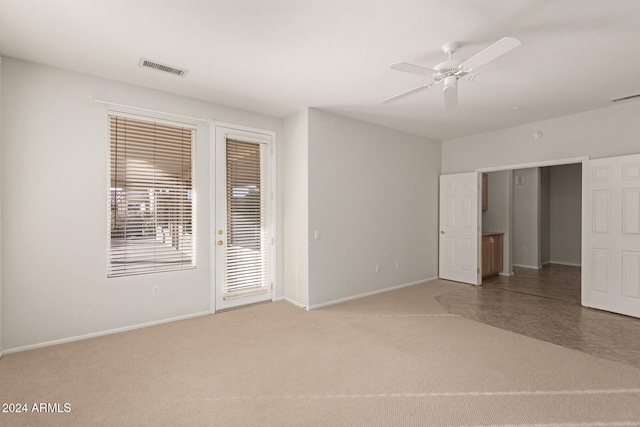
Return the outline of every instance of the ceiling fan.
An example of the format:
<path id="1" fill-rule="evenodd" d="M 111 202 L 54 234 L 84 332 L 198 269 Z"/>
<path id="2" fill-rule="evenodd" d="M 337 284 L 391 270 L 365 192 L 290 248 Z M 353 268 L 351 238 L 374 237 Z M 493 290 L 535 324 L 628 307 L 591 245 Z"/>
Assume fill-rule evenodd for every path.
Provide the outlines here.
<path id="1" fill-rule="evenodd" d="M 458 103 L 457 86 L 458 79 L 517 47 L 522 44 L 518 39 L 506 36 L 467 60 L 454 59 L 452 56 L 461 44 L 453 41 L 442 46 L 442 50 L 449 58 L 438 64 L 432 69 L 404 62 L 390 64 L 390 69 L 421 75 L 431 79 L 427 83 L 407 91 L 383 100 L 382 103 L 389 103 L 409 95 L 442 83 L 444 87 L 444 109 L 447 110 L 456 107 Z"/>

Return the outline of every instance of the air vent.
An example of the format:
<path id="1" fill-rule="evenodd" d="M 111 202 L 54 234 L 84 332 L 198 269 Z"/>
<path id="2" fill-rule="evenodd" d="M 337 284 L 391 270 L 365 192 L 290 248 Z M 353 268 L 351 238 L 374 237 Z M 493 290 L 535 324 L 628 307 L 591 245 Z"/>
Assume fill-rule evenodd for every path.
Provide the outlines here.
<path id="1" fill-rule="evenodd" d="M 613 102 L 618 102 L 630 100 L 638 98 L 640 98 L 640 94 L 634 94 L 636 95 L 632 95 L 618 98 L 610 100 Z"/>
<path id="2" fill-rule="evenodd" d="M 183 69 L 149 60 L 150 59 L 141 58 L 139 64 L 142 67 L 150 68 L 159 71 L 183 77 L 188 73 L 188 70 Z"/>

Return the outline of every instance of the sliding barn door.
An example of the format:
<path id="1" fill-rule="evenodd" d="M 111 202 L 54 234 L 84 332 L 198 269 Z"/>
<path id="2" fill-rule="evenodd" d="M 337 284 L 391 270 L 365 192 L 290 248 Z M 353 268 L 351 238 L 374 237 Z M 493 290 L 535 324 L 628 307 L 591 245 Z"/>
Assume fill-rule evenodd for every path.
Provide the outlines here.
<path id="1" fill-rule="evenodd" d="M 272 151 L 270 138 L 266 135 L 222 127 L 216 127 L 216 224 L 214 245 L 216 249 L 216 310 L 225 309 L 265 301 L 272 300 L 272 273 L 271 269 L 272 247 L 272 198 L 270 165 Z"/>
<path id="2" fill-rule="evenodd" d="M 477 285 L 481 284 L 481 276 L 479 258 L 480 237 L 479 224 L 480 211 L 479 196 L 479 174 L 474 172 L 461 174 L 444 175 L 440 176 L 440 218 L 439 261 L 439 277 L 443 279 L 452 280 Z"/>
<path id="3" fill-rule="evenodd" d="M 640 155 L 625 156 L 592 160 L 583 162 L 582 251 L 582 305 L 640 318 Z"/>

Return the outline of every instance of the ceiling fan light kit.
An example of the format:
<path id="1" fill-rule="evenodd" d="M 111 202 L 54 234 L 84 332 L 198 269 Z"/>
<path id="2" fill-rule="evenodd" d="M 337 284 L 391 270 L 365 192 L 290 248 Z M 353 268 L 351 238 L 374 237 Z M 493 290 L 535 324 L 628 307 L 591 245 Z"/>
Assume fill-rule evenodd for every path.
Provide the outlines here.
<path id="1" fill-rule="evenodd" d="M 418 87 L 383 100 L 382 102 L 386 104 L 444 82 L 444 105 L 445 111 L 458 105 L 457 84 L 458 79 L 467 75 L 478 68 L 519 46 L 521 42 L 513 37 L 504 37 L 469 59 L 463 60 L 451 57 L 461 45 L 456 42 L 448 42 L 441 48 L 448 58 L 444 61 L 438 64 L 432 69 L 404 62 L 395 63 L 390 65 L 391 69 L 429 77 L 432 80 Z M 468 77 L 469 82 L 474 79 L 476 75 L 472 74 Z"/>
<path id="2" fill-rule="evenodd" d="M 457 77 L 453 76 L 448 76 L 444 78 L 444 83 L 445 89 L 453 87 L 457 87 Z"/>

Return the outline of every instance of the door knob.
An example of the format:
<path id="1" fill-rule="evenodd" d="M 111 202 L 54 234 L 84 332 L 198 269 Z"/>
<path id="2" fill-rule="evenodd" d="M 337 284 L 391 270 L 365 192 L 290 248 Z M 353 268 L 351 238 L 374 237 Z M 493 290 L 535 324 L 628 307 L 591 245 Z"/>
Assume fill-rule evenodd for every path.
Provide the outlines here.
<path id="1" fill-rule="evenodd" d="M 219 245 L 223 245 L 223 241 L 221 240 L 220 240 L 216 243 Z"/>
<path id="2" fill-rule="evenodd" d="M 445 231 L 441 230 L 440 234 L 441 232 L 441 234 L 445 234 Z"/>

